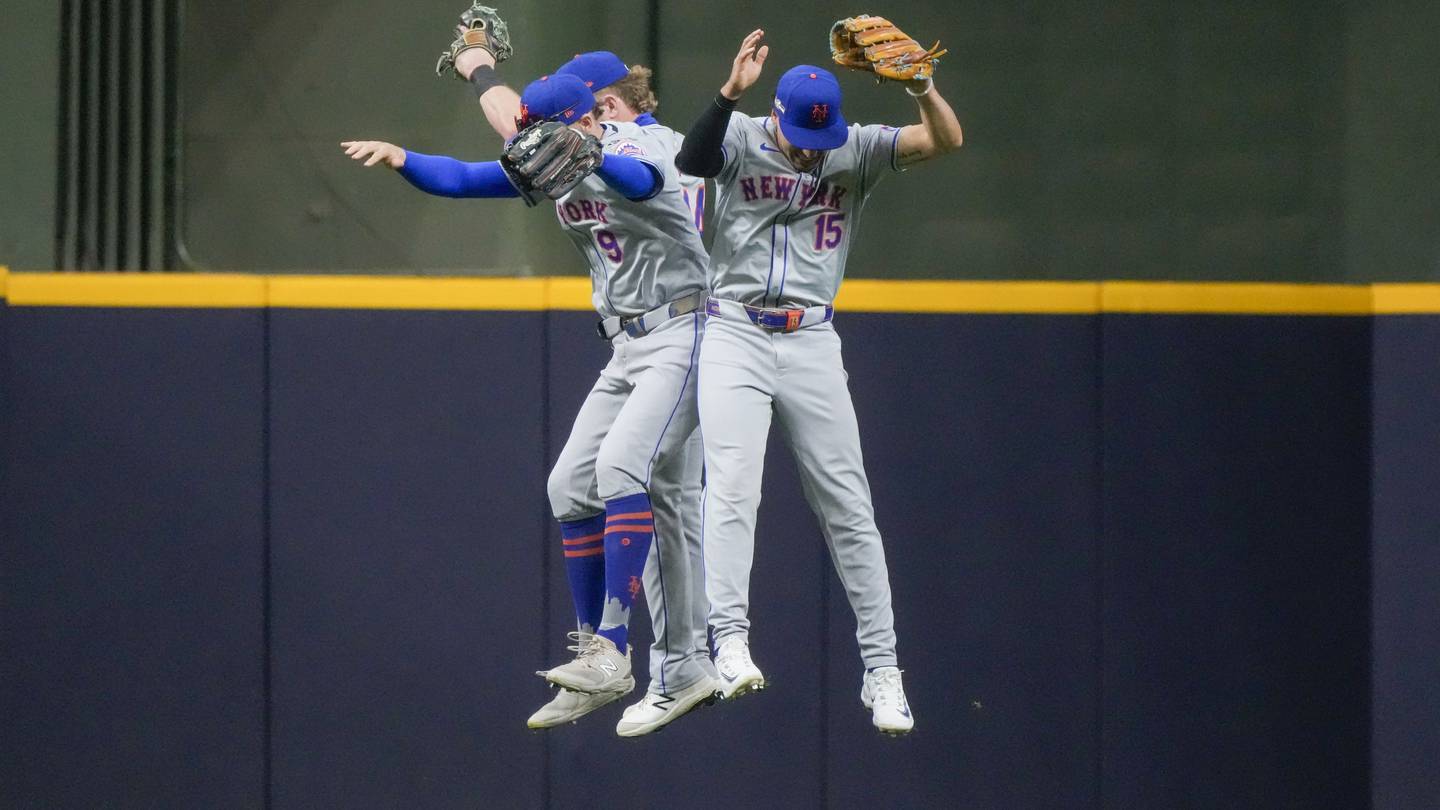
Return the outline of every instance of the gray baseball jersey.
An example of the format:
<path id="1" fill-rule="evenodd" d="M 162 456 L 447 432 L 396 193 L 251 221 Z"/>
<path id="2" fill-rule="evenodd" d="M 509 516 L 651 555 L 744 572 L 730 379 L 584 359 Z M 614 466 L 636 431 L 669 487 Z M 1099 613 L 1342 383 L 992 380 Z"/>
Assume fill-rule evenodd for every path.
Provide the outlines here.
<path id="1" fill-rule="evenodd" d="M 629 201 L 594 174 L 556 202 L 556 215 L 590 266 L 595 310 L 605 316 L 639 314 L 706 287 L 706 268 L 708 259 L 696 222 L 693 188 L 687 187 L 673 162 L 681 138 L 669 128 L 656 124 L 643 127 L 629 122 L 606 122 L 602 142 L 605 152 L 643 160 L 659 170 L 664 182 L 656 197 L 641 201 Z"/>
<path id="2" fill-rule="evenodd" d="M 711 249 L 712 291 L 715 296 L 760 306 L 813 306 L 831 304 L 842 280 L 847 255 L 867 197 L 884 174 L 900 170 L 895 160 L 899 129 L 878 125 L 851 125 L 845 145 L 826 153 L 820 164 L 810 172 L 797 172 L 777 147 L 770 118 L 732 115 L 723 141 L 724 165 L 717 179 L 716 221 L 724 223 Z"/>
<path id="3" fill-rule="evenodd" d="M 747 319 L 719 315 L 708 322 L 701 347 L 698 404 L 705 451 L 704 556 L 709 618 L 717 645 L 726 637 L 749 635 L 749 583 L 767 440 L 773 420 L 778 421 L 795 457 L 805 497 L 816 514 L 857 622 L 857 639 L 866 668 L 897 664 L 892 598 L 882 541 L 876 523 L 837 331 L 828 321 L 789 333 L 765 332 Z M 846 144 L 828 153 L 812 172 L 797 172 L 777 147 L 768 118 L 731 117 L 723 144 L 724 164 L 717 178 L 716 238 L 712 248 L 712 295 L 769 308 L 831 304 L 841 281 L 850 244 L 866 197 L 885 173 L 895 170 L 899 129 L 880 126 L 852 126 Z"/>

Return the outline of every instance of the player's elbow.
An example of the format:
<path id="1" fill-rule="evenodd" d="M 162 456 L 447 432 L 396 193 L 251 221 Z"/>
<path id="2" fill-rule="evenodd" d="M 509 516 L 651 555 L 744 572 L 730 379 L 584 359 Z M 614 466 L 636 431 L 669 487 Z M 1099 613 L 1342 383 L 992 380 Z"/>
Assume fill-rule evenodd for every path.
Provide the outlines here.
<path id="1" fill-rule="evenodd" d="M 939 156 L 953 152 L 961 148 L 963 144 L 963 130 L 957 125 L 950 127 L 946 127 L 932 133 L 930 146 L 929 150 L 932 156 Z"/>
<path id="2" fill-rule="evenodd" d="M 963 129 L 957 124 L 948 134 L 944 148 L 946 152 L 953 152 L 961 148 L 964 142 Z"/>
<path id="3" fill-rule="evenodd" d="M 626 196 L 631 202 L 642 202 L 656 197 L 663 189 L 664 181 L 659 169 L 649 164 L 643 164 L 648 171 L 649 184 L 637 196 Z"/>
<path id="4" fill-rule="evenodd" d="M 693 177 L 712 178 L 718 175 L 723 162 L 723 157 L 717 160 L 706 160 L 697 153 L 688 153 L 682 148 L 675 158 L 675 166 L 682 173 Z"/>

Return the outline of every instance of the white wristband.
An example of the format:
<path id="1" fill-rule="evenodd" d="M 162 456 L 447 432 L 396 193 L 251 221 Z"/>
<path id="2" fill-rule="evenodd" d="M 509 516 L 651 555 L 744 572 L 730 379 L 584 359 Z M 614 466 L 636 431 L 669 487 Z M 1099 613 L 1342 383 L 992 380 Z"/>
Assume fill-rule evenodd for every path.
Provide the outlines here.
<path id="1" fill-rule="evenodd" d="M 927 78 L 925 81 L 925 89 L 920 92 L 914 92 L 908 85 L 905 88 L 906 93 L 913 97 L 917 98 L 922 97 L 930 93 L 933 89 L 933 80 Z"/>

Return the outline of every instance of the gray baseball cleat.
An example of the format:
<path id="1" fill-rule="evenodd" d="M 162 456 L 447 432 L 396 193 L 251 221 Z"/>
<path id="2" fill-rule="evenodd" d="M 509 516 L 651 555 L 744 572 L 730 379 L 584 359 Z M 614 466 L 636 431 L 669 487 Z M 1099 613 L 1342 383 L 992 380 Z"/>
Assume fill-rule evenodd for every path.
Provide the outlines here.
<path id="1" fill-rule="evenodd" d="M 610 640 L 601 636 L 581 631 L 572 631 L 568 636 L 577 643 L 567 648 L 578 653 L 573 661 L 555 668 L 537 673 L 556 686 L 572 691 L 586 693 L 609 692 L 617 690 L 624 681 L 630 680 L 633 686 L 629 649 L 623 656 Z"/>
<path id="2" fill-rule="evenodd" d="M 555 697 L 532 714 L 526 723 L 530 729 L 544 729 L 574 722 L 580 718 L 604 706 L 616 701 L 633 691 L 635 683 L 633 678 L 626 678 L 615 691 L 598 692 L 589 694 L 560 689 Z"/>

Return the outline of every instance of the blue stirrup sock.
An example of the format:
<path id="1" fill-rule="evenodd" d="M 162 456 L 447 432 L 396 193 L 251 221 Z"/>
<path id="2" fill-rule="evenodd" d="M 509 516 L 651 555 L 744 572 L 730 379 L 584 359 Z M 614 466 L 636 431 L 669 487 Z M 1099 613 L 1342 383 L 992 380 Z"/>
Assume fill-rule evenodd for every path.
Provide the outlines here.
<path id="1" fill-rule="evenodd" d="M 603 613 L 598 634 L 612 641 L 623 654 L 627 650 L 628 626 L 631 609 L 642 587 L 641 579 L 654 534 L 654 521 L 649 496 L 644 492 L 607 501 L 604 534 L 604 555 L 606 592 Z"/>
<path id="2" fill-rule="evenodd" d="M 605 548 L 604 544 L 605 516 L 602 514 L 575 521 L 564 521 L 560 523 L 565 562 L 579 630 L 592 633 L 600 626 L 605 600 Z"/>

